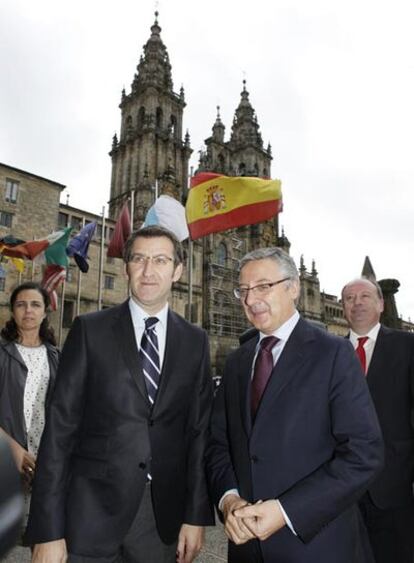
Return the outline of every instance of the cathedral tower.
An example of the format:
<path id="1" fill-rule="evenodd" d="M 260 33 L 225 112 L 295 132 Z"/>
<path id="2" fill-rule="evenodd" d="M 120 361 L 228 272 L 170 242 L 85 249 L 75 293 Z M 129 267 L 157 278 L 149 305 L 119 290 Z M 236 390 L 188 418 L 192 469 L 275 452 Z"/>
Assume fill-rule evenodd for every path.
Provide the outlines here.
<path id="1" fill-rule="evenodd" d="M 155 12 L 155 21 L 151 28 L 151 35 L 144 47 L 131 87 L 130 93 L 122 92 L 120 107 L 121 111 L 121 126 L 119 138 L 115 133 L 110 154 L 112 161 L 112 170 L 109 213 L 111 218 L 116 219 L 123 204 L 130 197 L 131 191 L 135 192 L 134 225 L 139 225 L 145 218 L 147 210 L 154 201 L 156 183 L 158 188 L 158 194 L 167 193 L 181 201 L 187 184 L 189 159 L 192 152 L 188 133 L 183 137 L 183 112 L 185 105 L 184 88 L 178 94 L 173 91 L 171 67 L 167 50 L 160 36 L 161 28 L 158 23 L 158 12 Z"/>

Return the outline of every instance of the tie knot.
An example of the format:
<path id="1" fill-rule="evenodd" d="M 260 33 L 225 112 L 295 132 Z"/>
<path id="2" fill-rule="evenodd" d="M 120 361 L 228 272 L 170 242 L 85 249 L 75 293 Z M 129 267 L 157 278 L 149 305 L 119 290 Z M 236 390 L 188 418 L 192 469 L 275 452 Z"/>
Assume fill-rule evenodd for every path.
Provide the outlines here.
<path id="1" fill-rule="evenodd" d="M 261 349 L 267 351 L 265 352 L 270 352 L 275 345 L 280 339 L 274 336 L 269 336 L 264 338 L 260 341 L 260 345 Z"/>
<path id="2" fill-rule="evenodd" d="M 366 342 L 368 339 L 368 337 L 366 336 L 362 337 L 358 337 L 358 347 L 363 347 Z"/>
<path id="3" fill-rule="evenodd" d="M 145 330 L 150 330 L 154 328 L 159 319 L 156 317 L 149 317 L 145 319 Z"/>

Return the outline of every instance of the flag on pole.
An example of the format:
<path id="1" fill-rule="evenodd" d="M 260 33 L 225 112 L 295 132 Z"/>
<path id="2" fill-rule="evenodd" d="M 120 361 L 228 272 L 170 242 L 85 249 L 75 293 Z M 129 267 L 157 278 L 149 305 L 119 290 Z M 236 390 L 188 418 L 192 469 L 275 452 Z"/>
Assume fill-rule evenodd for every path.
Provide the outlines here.
<path id="1" fill-rule="evenodd" d="M 44 240 L 36 240 L 27 242 L 21 241 L 17 244 L 7 244 L 4 242 L 0 242 L 0 253 L 11 258 L 16 258 L 20 259 L 24 258 L 32 260 L 47 248 L 49 244 L 45 238 Z"/>
<path id="2" fill-rule="evenodd" d="M 280 180 L 273 180 L 254 177 L 230 177 L 213 173 L 200 173 L 192 178 L 186 206 L 186 214 L 190 235 L 193 240 L 212 233 L 224 231 L 233 228 L 262 222 L 271 218 L 282 210 L 282 196 Z"/>
<path id="3" fill-rule="evenodd" d="M 48 293 L 50 298 L 52 311 L 57 309 L 57 297 L 56 290 L 60 283 L 62 283 L 66 278 L 66 268 L 61 266 L 57 264 L 48 264 L 44 271 L 43 279 L 41 284 Z"/>
<path id="4" fill-rule="evenodd" d="M 74 237 L 70 240 L 66 250 L 68 256 L 73 257 L 81 272 L 87 273 L 89 269 L 89 265 L 87 261 L 87 256 L 89 245 L 96 229 L 96 222 L 91 222 L 83 227 L 79 234 Z"/>
<path id="5" fill-rule="evenodd" d="M 25 267 L 25 263 L 23 259 L 21 258 L 15 258 L 11 257 L 10 260 L 18 271 L 19 273 L 23 273 Z"/>
<path id="6" fill-rule="evenodd" d="M 50 265 L 55 264 L 60 266 L 66 268 L 68 264 L 68 257 L 66 251 L 67 246 L 72 227 L 68 227 L 64 229 L 53 233 L 47 237 L 49 244 L 44 253 L 46 264 Z"/>
<path id="7" fill-rule="evenodd" d="M 69 235 L 72 228 L 68 227 L 66 229 L 54 232 L 44 239 L 29 241 L 23 241 L 19 239 L 14 239 L 14 237 L 5 237 L 0 240 L 0 253 L 11 258 L 23 259 L 24 258 L 32 260 L 44 251 L 45 251 L 46 262 L 48 261 L 47 256 L 49 253 L 51 261 L 56 252 L 59 257 L 63 253 L 66 257 L 66 247 Z M 55 263 L 50 261 L 47 263 Z"/>
<path id="8" fill-rule="evenodd" d="M 131 224 L 129 208 L 128 202 L 126 202 L 123 207 L 115 225 L 114 232 L 109 244 L 107 252 L 107 257 L 113 257 L 122 258 L 124 246 L 131 233 Z M 104 233 L 101 234 L 104 236 Z"/>
<path id="9" fill-rule="evenodd" d="M 161 195 L 150 208 L 147 213 L 143 227 L 154 225 L 159 225 L 169 230 L 177 237 L 179 241 L 183 241 L 189 237 L 189 232 L 186 220 L 185 209 L 183 205 L 173 197 L 166 195 Z"/>

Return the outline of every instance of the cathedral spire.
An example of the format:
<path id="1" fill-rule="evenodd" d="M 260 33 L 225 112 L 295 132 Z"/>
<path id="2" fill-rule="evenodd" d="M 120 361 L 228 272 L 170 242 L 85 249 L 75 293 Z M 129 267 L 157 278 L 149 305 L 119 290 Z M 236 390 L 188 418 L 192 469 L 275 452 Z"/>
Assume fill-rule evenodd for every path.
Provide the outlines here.
<path id="1" fill-rule="evenodd" d="M 220 111 L 220 106 L 218 105 L 216 109 L 217 109 L 217 117 L 212 129 L 213 134 L 212 136 L 215 142 L 223 143 L 224 141 L 224 137 L 225 127 L 221 120 Z"/>
<path id="2" fill-rule="evenodd" d="M 376 275 L 370 260 L 369 256 L 366 256 L 364 262 L 361 274 L 362 276 L 363 277 L 369 279 L 367 280 L 375 281 L 376 279 Z"/>
<path id="3" fill-rule="evenodd" d="M 133 82 L 131 86 L 132 92 L 137 94 L 144 90 L 150 86 L 154 86 L 159 89 L 167 90 L 172 93 L 173 87 L 171 67 L 167 50 L 161 38 L 161 28 L 158 22 L 158 11 L 156 11 L 154 23 L 151 27 L 151 35 L 147 42 L 143 48 L 143 56 L 141 56 Z"/>
<path id="4" fill-rule="evenodd" d="M 252 145 L 257 148 L 263 149 L 263 142 L 258 123 L 255 111 L 250 102 L 249 97 L 249 93 L 246 88 L 246 80 L 243 78 L 243 88 L 241 94 L 241 100 L 236 110 L 233 122 L 230 142 L 238 146 Z"/>

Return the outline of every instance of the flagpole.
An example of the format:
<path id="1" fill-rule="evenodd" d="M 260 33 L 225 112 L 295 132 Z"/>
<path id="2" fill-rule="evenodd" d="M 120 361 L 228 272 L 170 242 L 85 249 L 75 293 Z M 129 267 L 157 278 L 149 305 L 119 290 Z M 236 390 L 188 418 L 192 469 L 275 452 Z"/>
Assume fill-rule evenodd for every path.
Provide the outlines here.
<path id="1" fill-rule="evenodd" d="M 34 279 L 34 275 L 35 265 L 34 258 L 32 259 L 31 270 L 31 281 L 35 280 Z M 34 236 L 32 239 L 33 240 L 35 240 Z"/>
<path id="2" fill-rule="evenodd" d="M 78 276 L 77 287 L 76 308 L 76 316 L 79 316 L 80 312 L 81 291 L 82 272 L 79 267 L 78 270 Z M 85 222 L 86 223 L 85 217 L 83 215 L 82 224 L 82 230 L 85 226 Z"/>
<path id="3" fill-rule="evenodd" d="M 188 315 L 187 317 L 190 322 L 192 322 L 192 312 L 193 290 L 193 241 L 189 235 L 188 252 Z M 193 166 L 190 169 L 190 175 L 188 181 L 187 192 L 190 187 L 191 183 L 191 179 L 193 175 Z"/>
<path id="4" fill-rule="evenodd" d="M 103 268 L 104 248 L 105 226 L 105 205 L 102 208 L 102 223 L 101 242 L 100 249 L 99 264 L 98 287 L 98 301 L 97 305 L 99 311 L 102 307 L 102 286 Z"/>
<path id="5" fill-rule="evenodd" d="M 131 231 L 132 233 L 134 229 L 133 224 L 134 226 L 134 210 L 135 202 L 134 204 L 135 198 L 135 190 L 131 190 L 130 205 L 130 215 L 131 227 Z"/>
<path id="6" fill-rule="evenodd" d="M 59 313 L 59 321 L 58 342 L 58 346 L 60 349 L 62 345 L 63 331 L 63 322 L 64 306 L 64 302 L 65 290 L 66 282 L 64 279 L 62 283 L 61 296 L 61 305 Z"/>
<path id="7" fill-rule="evenodd" d="M 158 183 L 158 179 L 156 179 L 155 182 L 154 197 L 155 195 L 154 202 L 155 203 L 157 201 L 158 197 L 158 190 L 159 192 Z"/>

